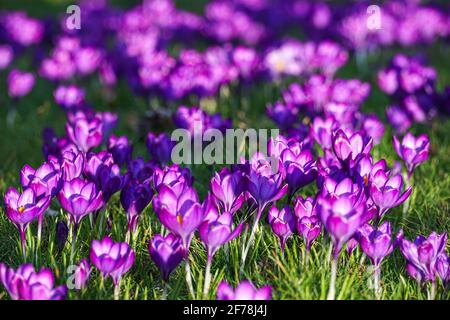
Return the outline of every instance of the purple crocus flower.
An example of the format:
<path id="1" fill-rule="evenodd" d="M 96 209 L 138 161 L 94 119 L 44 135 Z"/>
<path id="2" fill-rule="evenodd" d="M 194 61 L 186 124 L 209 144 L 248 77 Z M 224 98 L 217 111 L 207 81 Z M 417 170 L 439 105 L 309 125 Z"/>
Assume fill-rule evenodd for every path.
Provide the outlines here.
<path id="1" fill-rule="evenodd" d="M 219 215 L 216 211 L 216 216 L 208 215 L 208 220 L 204 221 L 199 227 L 199 232 L 200 238 L 204 244 L 207 249 L 208 259 L 211 261 L 214 255 L 219 248 L 226 243 L 234 239 L 241 232 L 243 225 L 242 223 L 237 226 L 233 231 L 232 228 L 232 214 L 228 212 L 225 212 Z"/>
<path id="2" fill-rule="evenodd" d="M 102 240 L 93 240 L 91 245 L 90 260 L 101 273 L 103 278 L 110 276 L 113 280 L 115 287 L 118 288 L 120 280 L 125 273 L 128 272 L 134 263 L 135 259 L 135 253 L 127 243 L 123 242 L 114 242 L 106 235 Z"/>
<path id="3" fill-rule="evenodd" d="M 268 216 L 269 224 L 271 225 L 273 232 L 277 235 L 280 240 L 281 249 L 284 253 L 285 244 L 287 239 L 291 236 L 295 229 L 295 217 L 289 205 L 284 207 L 279 211 L 275 205 L 269 209 Z"/>
<path id="4" fill-rule="evenodd" d="M 391 208 L 399 206 L 402 203 L 409 197 L 412 191 L 412 187 L 410 185 L 402 194 L 402 186 L 403 184 L 401 175 L 399 174 L 389 178 L 389 174 L 382 170 L 378 170 L 373 176 L 372 182 L 369 189 L 371 198 L 378 209 L 378 215 L 381 219 L 387 211 Z"/>
<path id="5" fill-rule="evenodd" d="M 23 167 L 20 174 L 21 179 L 21 183 L 23 187 L 30 188 L 34 190 L 36 196 L 39 197 L 43 195 L 48 196 L 54 196 L 59 190 L 61 178 L 61 172 L 59 168 L 59 164 L 55 162 L 48 161 L 35 170 L 28 164 Z"/>
<path id="6" fill-rule="evenodd" d="M 312 182 L 316 178 L 317 174 L 317 166 L 312 154 L 309 150 L 301 150 L 301 148 L 289 148 L 289 147 L 282 151 L 281 155 L 281 159 L 285 170 L 286 178 L 287 185 L 289 186 L 289 196 L 292 197 L 297 190 L 307 185 Z"/>
<path id="7" fill-rule="evenodd" d="M 386 115 L 389 122 L 395 129 L 398 133 L 403 133 L 408 130 L 411 126 L 412 125 L 412 121 L 409 116 L 404 109 L 397 105 L 390 105 L 386 110 Z"/>
<path id="8" fill-rule="evenodd" d="M 60 300 L 64 299 L 67 293 L 67 287 L 63 285 L 54 288 L 54 277 L 52 272 L 49 268 L 44 268 L 37 272 L 31 264 L 26 264 L 22 265 L 16 270 L 8 267 L 4 264 L 0 262 L 0 281 L 3 285 L 13 300 Z"/>
<path id="9" fill-rule="evenodd" d="M 145 209 L 152 199 L 154 192 L 147 183 L 141 183 L 136 180 L 130 180 L 121 191 L 120 200 L 123 207 L 127 214 L 128 228 L 129 233 L 136 231 L 138 219 L 143 210 Z"/>
<path id="10" fill-rule="evenodd" d="M 450 257 L 445 254 L 445 252 L 444 252 L 437 258 L 436 269 L 439 276 L 439 277 L 444 285 L 445 285 L 450 282 Z"/>
<path id="11" fill-rule="evenodd" d="M 193 177 L 191 177 L 190 172 L 188 168 L 181 168 L 178 164 L 174 164 L 169 166 L 165 166 L 163 169 L 155 168 L 153 174 L 153 183 L 156 190 L 158 190 L 163 184 L 177 190 L 183 189 L 185 185 L 192 186 L 193 182 Z"/>
<path id="12" fill-rule="evenodd" d="M 85 116 L 81 114 L 74 116 L 72 120 L 66 123 L 66 130 L 67 134 L 71 141 L 79 147 L 81 151 L 86 152 L 93 148 L 99 146 L 103 139 L 103 122 L 100 118 L 96 117 L 89 119 Z"/>
<path id="13" fill-rule="evenodd" d="M 85 157 L 83 152 L 71 150 L 67 150 L 62 154 L 61 163 L 62 178 L 66 181 L 69 181 L 75 178 L 80 177 L 83 171 L 84 167 Z"/>
<path id="14" fill-rule="evenodd" d="M 11 98 L 19 98 L 24 96 L 28 94 L 32 89 L 35 83 L 35 77 L 32 73 L 24 72 L 14 69 L 9 74 L 7 79 L 8 87 L 8 93 Z"/>
<path id="15" fill-rule="evenodd" d="M 119 166 L 115 164 L 112 155 L 104 150 L 96 154 L 92 152 L 87 154 L 84 168 L 84 172 L 87 177 L 97 185 L 98 189 L 102 191 L 104 203 L 108 201 L 112 195 L 119 191 L 123 186 L 125 181 L 124 177 L 120 175 L 120 170 Z"/>
<path id="16" fill-rule="evenodd" d="M 131 159 L 133 147 L 130 143 L 127 137 L 125 136 L 116 137 L 115 135 L 111 135 L 108 140 L 107 145 L 107 149 L 112 155 L 115 163 L 121 165 L 125 163 Z"/>
<path id="17" fill-rule="evenodd" d="M 446 232 L 440 235 L 433 231 L 428 237 L 418 236 L 414 242 L 408 241 L 407 239 L 403 239 L 400 243 L 400 249 L 403 255 L 407 259 L 409 267 L 408 270 L 410 274 L 414 275 L 415 279 L 430 281 L 434 283 L 437 270 L 438 257 L 443 253 L 445 253 L 445 249 L 447 237 Z"/>
<path id="18" fill-rule="evenodd" d="M 184 248 L 188 249 L 194 232 L 202 222 L 204 216 L 202 208 L 198 200 L 198 195 L 194 188 L 185 185 L 182 189 L 178 190 L 165 185 L 159 187 L 158 195 L 153 199 L 153 205 L 157 216 L 163 225 L 176 235 L 182 239 Z M 181 191 L 178 195 L 177 191 Z"/>
<path id="19" fill-rule="evenodd" d="M 338 198 L 326 198 L 320 195 L 317 201 L 317 208 L 320 219 L 328 232 L 334 245 L 333 252 L 334 258 L 337 259 L 339 253 L 345 243 L 355 234 L 358 229 L 365 221 L 365 210 L 366 210 L 364 202 L 356 200 L 358 199 L 349 195 L 343 195 Z"/>
<path id="20" fill-rule="evenodd" d="M 227 282 L 223 281 L 219 284 L 216 293 L 218 300 L 271 300 L 272 294 L 272 288 L 268 285 L 261 287 L 260 289 L 256 289 L 250 281 L 244 279 L 234 290 Z"/>
<path id="21" fill-rule="evenodd" d="M 284 176 L 281 170 L 274 172 L 270 162 L 263 155 L 255 154 L 250 163 L 250 170 L 247 177 L 248 183 L 248 191 L 253 199 L 255 200 L 258 205 L 259 209 L 258 215 L 260 216 L 265 207 L 268 204 L 277 200 L 284 196 L 288 190 L 288 185 L 283 185 Z M 280 164 L 278 168 L 282 168 Z"/>
<path id="22" fill-rule="evenodd" d="M 211 179 L 210 186 L 211 184 L 211 190 L 214 196 L 218 201 L 221 208 L 224 212 L 228 212 L 232 214 L 239 210 L 245 200 L 244 192 L 245 186 L 245 179 L 242 173 L 238 171 L 233 173 L 229 172 L 228 168 L 225 167 Z"/>
<path id="23" fill-rule="evenodd" d="M 405 162 L 409 176 L 411 176 L 415 168 L 420 164 L 427 160 L 428 158 L 430 143 L 428 136 L 425 134 L 420 135 L 416 139 L 409 131 L 403 138 L 401 143 L 395 136 L 393 137 L 394 147 L 397 153 L 401 159 Z"/>
<path id="24" fill-rule="evenodd" d="M 294 209 L 294 213 L 297 219 L 297 228 L 298 232 L 302 235 L 305 242 L 307 251 L 310 251 L 311 246 L 313 242 L 319 235 L 321 231 L 322 226 L 316 210 L 316 204 L 313 198 L 309 198 L 303 199 L 300 195 L 295 202 Z"/>
<path id="25" fill-rule="evenodd" d="M 54 92 L 54 98 L 57 104 L 66 109 L 79 108 L 84 102 L 85 96 L 85 92 L 83 89 L 73 85 L 67 86 L 60 85 Z"/>
<path id="26" fill-rule="evenodd" d="M 96 186 L 93 182 L 89 182 L 80 178 L 75 178 L 69 181 L 65 181 L 57 197 L 63 209 L 67 211 L 71 216 L 76 227 L 83 217 L 88 214 L 100 209 L 103 204 L 102 196 L 102 192 L 98 190 Z"/>
<path id="27" fill-rule="evenodd" d="M 150 255 L 152 259 L 159 269 L 164 282 L 168 282 L 170 274 L 172 273 L 181 262 L 185 256 L 185 252 L 183 248 L 181 239 L 170 233 L 165 237 L 157 233 L 150 241 L 148 250 Z"/>
<path id="28" fill-rule="evenodd" d="M 21 239 L 23 256 L 26 257 L 26 245 L 25 232 L 28 225 L 43 214 L 50 204 L 50 196 L 42 196 L 38 198 L 32 188 L 28 188 L 21 194 L 14 188 L 9 188 L 4 196 L 5 210 L 7 217 L 15 224 L 19 231 Z"/>
<path id="29" fill-rule="evenodd" d="M 77 265 L 75 269 L 74 275 L 75 285 L 75 289 L 79 290 L 85 288 L 89 279 L 91 270 L 90 271 L 90 266 L 88 260 L 86 259 L 82 259 Z"/>
<path id="30" fill-rule="evenodd" d="M 350 136 L 349 136 L 342 130 L 338 130 L 333 134 L 332 141 L 332 146 L 334 153 L 337 158 L 343 165 L 347 166 L 352 167 L 352 163 L 359 155 L 364 154 L 368 154 L 372 147 L 373 142 L 372 138 L 368 137 L 364 137 L 361 133 L 357 132 Z"/>
<path id="31" fill-rule="evenodd" d="M 358 233 L 359 242 L 362 250 L 370 259 L 375 267 L 378 268 L 384 258 L 391 253 L 394 247 L 393 245 L 391 227 L 390 222 L 386 221 L 376 229 L 372 225 L 368 224 L 363 225 L 359 230 Z"/>
<path id="32" fill-rule="evenodd" d="M 147 148 L 152 157 L 152 159 L 156 161 L 161 164 L 166 164 L 171 162 L 171 156 L 173 147 L 176 145 L 176 141 L 172 141 L 168 135 L 164 133 L 162 133 L 157 136 L 150 132 L 147 136 Z"/>

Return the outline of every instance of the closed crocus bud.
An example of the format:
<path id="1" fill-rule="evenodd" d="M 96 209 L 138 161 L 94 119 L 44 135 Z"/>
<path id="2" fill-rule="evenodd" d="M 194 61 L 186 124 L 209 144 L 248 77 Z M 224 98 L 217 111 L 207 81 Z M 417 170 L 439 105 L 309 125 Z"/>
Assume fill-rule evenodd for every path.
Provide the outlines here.
<path id="1" fill-rule="evenodd" d="M 315 214 L 311 216 L 305 216 L 297 220 L 297 228 L 298 232 L 302 235 L 305 242 L 306 248 L 309 251 L 313 242 L 320 234 L 322 227 L 320 220 Z"/>
<path id="2" fill-rule="evenodd" d="M 81 151 L 87 152 L 93 148 L 99 146 L 103 139 L 103 123 L 101 119 L 97 117 L 93 117 L 92 120 L 82 116 L 79 116 L 66 123 L 66 131 L 68 136 L 74 144 L 76 144 Z"/>
<path id="3" fill-rule="evenodd" d="M 351 162 L 355 160 L 359 155 L 364 154 L 368 154 L 372 147 L 373 142 L 372 138 L 364 136 L 358 132 L 352 135 L 348 136 L 344 131 L 340 129 L 334 133 L 332 139 L 332 146 L 334 154 L 341 163 L 346 166 L 352 166 Z"/>
<path id="4" fill-rule="evenodd" d="M 54 92 L 54 98 L 57 104 L 66 109 L 77 108 L 81 106 L 84 102 L 85 96 L 85 92 L 83 89 L 73 85 L 66 86 L 60 85 Z"/>
<path id="5" fill-rule="evenodd" d="M 159 134 L 158 136 L 150 132 L 147 136 L 147 148 L 153 160 L 154 160 L 161 164 L 166 164 L 171 162 L 172 149 L 176 145 L 176 141 L 172 141 L 168 135 L 164 133 Z"/>
<path id="6" fill-rule="evenodd" d="M 279 238 L 282 251 L 284 252 L 285 244 L 287 239 L 291 236 L 295 229 L 295 217 L 290 207 L 288 206 L 283 207 L 281 210 L 278 210 L 276 206 L 272 206 L 269 210 L 268 215 L 268 219 L 273 231 Z"/>
<path id="7" fill-rule="evenodd" d="M 69 232 L 67 225 L 64 221 L 58 221 L 56 225 L 56 243 L 58 247 L 59 251 L 62 251 L 64 247 L 68 237 L 68 230 Z"/>
<path id="8" fill-rule="evenodd" d="M 134 263 L 135 257 L 135 253 L 127 243 L 123 242 L 114 242 L 107 236 L 100 240 L 93 240 L 91 245 L 90 260 L 101 273 L 103 278 L 110 276 L 113 280 L 115 286 L 118 286 L 120 280 L 125 273 L 128 272 Z"/>
<path id="9" fill-rule="evenodd" d="M 216 252 L 221 246 L 237 237 L 242 230 L 243 224 L 239 224 L 233 231 L 232 228 L 232 214 L 228 212 L 224 212 L 223 214 L 219 215 L 213 219 L 208 220 L 203 222 L 199 227 L 199 232 L 200 238 L 204 244 L 207 249 L 208 255 L 208 259 L 212 260 L 213 257 Z"/>
<path id="10" fill-rule="evenodd" d="M 211 190 L 214 196 L 218 201 L 221 207 L 224 212 L 228 212 L 232 214 L 239 210 L 243 203 L 245 199 L 244 193 L 245 187 L 245 179 L 242 173 L 238 172 L 230 173 L 227 167 L 225 167 L 211 179 L 210 186 L 211 184 Z"/>
<path id="11" fill-rule="evenodd" d="M 172 273 L 181 262 L 184 258 L 185 252 L 183 248 L 181 239 L 170 233 L 165 237 L 157 233 L 151 240 L 148 248 L 150 256 L 156 265 L 159 269 L 164 282 L 167 282 L 171 273 Z"/>
<path id="12" fill-rule="evenodd" d="M 404 161 L 408 171 L 408 174 L 411 175 L 416 167 L 420 164 L 426 161 L 428 158 L 430 143 L 428 136 L 425 134 L 420 135 L 416 139 L 409 131 L 404 137 L 401 144 L 397 137 L 393 137 L 394 148 L 401 159 Z"/>
<path id="13" fill-rule="evenodd" d="M 376 229 L 372 225 L 368 224 L 363 225 L 359 230 L 358 234 L 359 242 L 363 251 L 371 260 L 374 266 L 378 267 L 383 259 L 392 252 L 393 248 L 393 244 L 391 232 L 391 227 L 389 222 L 385 222 Z"/>
<path id="14" fill-rule="evenodd" d="M 140 183 L 135 180 L 130 180 L 123 188 L 120 195 L 120 199 L 122 206 L 127 213 L 128 229 L 131 233 L 136 231 L 138 219 L 143 210 L 145 209 L 152 199 L 154 192 L 147 183 Z"/>
<path id="15" fill-rule="evenodd" d="M 65 285 L 54 287 L 54 277 L 52 272 L 50 269 L 44 268 L 37 272 L 31 264 L 26 264 L 22 265 L 16 270 L 8 267 L 4 264 L 0 262 L 0 281 L 3 285 L 10 296 L 12 300 L 61 300 L 65 298 L 67 293 L 67 288 Z"/>
<path id="16" fill-rule="evenodd" d="M 163 225 L 176 235 L 182 239 L 184 248 L 187 249 L 195 231 L 204 219 L 204 212 L 198 200 L 198 195 L 194 188 L 185 185 L 181 190 L 179 194 L 172 188 L 162 184 L 159 190 L 158 195 L 154 197 L 153 204 L 155 212 L 158 218 Z"/>
<path id="17" fill-rule="evenodd" d="M 62 176 L 65 181 L 69 181 L 75 178 L 80 177 L 83 171 L 85 159 L 84 154 L 81 152 L 72 150 L 68 150 L 62 154 L 61 165 Z"/>
<path id="18" fill-rule="evenodd" d="M 21 183 L 23 187 L 27 187 L 33 189 L 37 197 L 44 196 L 54 196 L 59 191 L 61 179 L 61 173 L 58 162 L 47 161 L 36 170 L 29 165 L 28 164 L 23 167 L 20 174 L 21 178 Z"/>
<path id="19" fill-rule="evenodd" d="M 108 140 L 107 145 L 108 152 L 112 154 L 115 164 L 121 165 L 131 159 L 133 147 L 130 143 L 127 137 L 125 136 L 116 137 L 115 135 L 111 135 Z"/>
<path id="20" fill-rule="evenodd" d="M 440 235 L 434 232 L 432 232 L 428 237 L 418 236 L 414 242 L 403 239 L 400 244 L 400 249 L 403 255 L 411 266 L 408 271 L 411 275 L 410 269 L 415 271 L 413 278 L 417 279 L 420 273 L 420 280 L 426 280 L 434 282 L 437 270 L 437 265 L 438 257 L 445 252 L 447 236 L 446 232 Z"/>
<path id="21" fill-rule="evenodd" d="M 351 195 L 343 195 L 338 198 L 328 198 L 321 196 L 317 199 L 317 209 L 321 220 L 332 240 L 334 245 L 333 254 L 336 260 L 344 244 L 355 234 L 358 229 L 366 220 L 365 214 L 366 208 L 364 203 Z"/>
<path id="22" fill-rule="evenodd" d="M 63 209 L 67 211 L 72 217 L 76 225 L 78 225 L 82 218 L 86 215 L 100 209 L 103 204 L 102 192 L 98 190 L 94 183 L 86 181 L 80 178 L 76 178 L 72 180 L 64 182 L 62 188 L 57 197 Z"/>
<path id="23" fill-rule="evenodd" d="M 218 300 L 271 300 L 272 296 L 272 288 L 268 285 L 264 286 L 259 289 L 255 288 L 251 282 L 247 280 L 243 280 L 234 290 L 226 281 L 222 281 L 217 288 L 216 295 Z"/>
<path id="24" fill-rule="evenodd" d="M 19 98 L 24 96 L 28 94 L 32 89 L 35 83 L 35 77 L 32 73 L 24 72 L 14 69 L 9 74 L 7 79 L 8 87 L 8 93 L 11 98 Z"/>
<path id="25" fill-rule="evenodd" d="M 75 289 L 79 290 L 86 287 L 88 281 L 90 276 L 90 266 L 87 260 L 88 259 L 84 259 L 80 261 L 76 267 L 74 275 L 75 283 Z"/>
<path id="26" fill-rule="evenodd" d="M 403 186 L 402 178 L 399 174 L 389 178 L 388 174 L 382 170 L 378 170 L 373 176 L 372 182 L 369 189 L 371 198 L 378 209 L 378 214 L 380 218 L 391 208 L 399 206 L 402 203 L 409 197 L 412 191 L 412 186 L 408 187 L 402 194 L 402 184 Z"/>
<path id="27" fill-rule="evenodd" d="M 357 247 L 358 245 L 358 240 L 356 239 L 356 235 L 347 241 L 346 247 L 345 249 L 348 256 L 350 256 Z"/>

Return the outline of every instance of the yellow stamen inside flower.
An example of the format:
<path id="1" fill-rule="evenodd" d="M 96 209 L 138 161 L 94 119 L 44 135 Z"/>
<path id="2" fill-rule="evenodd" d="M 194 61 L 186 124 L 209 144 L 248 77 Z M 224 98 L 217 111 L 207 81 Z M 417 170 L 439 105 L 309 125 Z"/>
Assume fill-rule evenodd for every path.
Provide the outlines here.
<path id="1" fill-rule="evenodd" d="M 280 59 L 276 61 L 275 66 L 276 71 L 281 72 L 283 72 L 285 69 L 285 65 L 284 61 Z"/>
<path id="2" fill-rule="evenodd" d="M 303 119 L 303 123 L 306 125 L 310 124 L 311 120 L 308 116 L 305 116 Z"/>
<path id="3" fill-rule="evenodd" d="M 368 178 L 366 174 L 363 178 L 364 182 L 364 185 L 367 186 L 368 186 L 368 181 L 369 183 Z"/>
<path id="4" fill-rule="evenodd" d="M 177 222 L 181 225 L 183 222 L 183 220 L 181 215 L 177 215 Z"/>
<path id="5" fill-rule="evenodd" d="M 21 214 L 24 212 L 25 208 L 25 206 L 21 206 L 18 208 L 18 212 Z"/>

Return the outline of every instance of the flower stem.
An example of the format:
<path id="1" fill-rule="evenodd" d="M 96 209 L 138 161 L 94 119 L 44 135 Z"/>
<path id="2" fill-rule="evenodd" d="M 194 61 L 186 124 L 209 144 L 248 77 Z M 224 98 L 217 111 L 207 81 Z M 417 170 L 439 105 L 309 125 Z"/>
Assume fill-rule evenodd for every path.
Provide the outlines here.
<path id="1" fill-rule="evenodd" d="M 76 243 L 76 239 L 78 227 L 78 223 L 74 222 L 72 226 L 72 243 L 71 250 L 70 261 L 70 265 L 73 265 L 74 258 L 75 252 Z"/>
<path id="2" fill-rule="evenodd" d="M 120 279 L 115 286 L 114 289 L 114 300 L 119 300 L 120 296 Z"/>
<path id="3" fill-rule="evenodd" d="M 206 300 L 209 292 L 209 290 L 211 279 L 211 271 L 212 257 L 208 255 L 205 271 L 205 276 L 203 294 L 203 299 Z"/>
<path id="4" fill-rule="evenodd" d="M 24 262 L 26 262 L 26 246 L 25 229 L 22 227 L 20 227 L 19 230 L 21 242 L 22 251 Z"/>
<path id="5" fill-rule="evenodd" d="M 337 257 L 334 257 L 331 262 L 331 276 L 329 290 L 327 296 L 327 300 L 335 300 L 335 287 L 337 272 Z"/>
<path id="6" fill-rule="evenodd" d="M 435 298 L 436 287 L 436 283 L 433 281 L 432 283 L 431 281 L 430 287 L 428 291 L 428 300 L 434 300 Z"/>
<path id="7" fill-rule="evenodd" d="M 39 254 L 41 242 L 42 232 L 42 226 L 43 214 L 41 214 L 38 218 L 38 222 L 37 239 L 37 244 L 36 248 L 35 253 L 36 264 L 39 264 L 38 261 Z"/>
<path id="8" fill-rule="evenodd" d="M 186 259 L 185 267 L 186 277 L 186 281 L 191 298 L 192 299 L 194 299 L 195 298 L 193 286 L 192 282 L 191 271 L 190 267 L 189 256 L 187 256 Z"/>
<path id="9" fill-rule="evenodd" d="M 240 269 L 240 273 L 242 276 L 245 267 L 246 257 L 247 259 L 248 252 L 253 242 L 255 236 L 255 232 L 257 228 L 260 218 L 261 215 L 264 209 L 264 207 L 263 206 L 258 208 L 258 212 L 257 215 L 254 220 L 249 239 L 246 246 L 243 251 L 242 257 L 242 261 Z"/>
<path id="10" fill-rule="evenodd" d="M 373 279 L 374 283 L 374 290 L 376 299 L 379 300 L 381 299 L 381 292 L 382 294 L 380 283 L 380 267 L 376 265 L 374 265 Z"/>
<path id="11" fill-rule="evenodd" d="M 168 284 L 166 281 L 164 281 L 163 286 L 162 300 L 167 300 Z"/>

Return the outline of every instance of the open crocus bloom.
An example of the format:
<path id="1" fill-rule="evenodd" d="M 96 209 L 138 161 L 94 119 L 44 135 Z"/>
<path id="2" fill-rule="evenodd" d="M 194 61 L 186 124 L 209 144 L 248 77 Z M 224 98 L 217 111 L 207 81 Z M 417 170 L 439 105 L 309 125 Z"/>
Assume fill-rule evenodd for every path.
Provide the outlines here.
<path id="1" fill-rule="evenodd" d="M 83 116 L 77 116 L 71 121 L 66 122 L 66 131 L 68 136 L 74 144 L 76 144 L 83 152 L 87 152 L 91 149 L 97 146 L 102 142 L 103 138 L 103 124 L 102 120 L 98 117 L 93 117 L 91 120 Z"/>
<path id="2" fill-rule="evenodd" d="M 230 173 L 228 169 L 224 168 L 211 179 L 211 190 L 216 199 L 219 201 L 220 205 L 224 212 L 228 212 L 233 213 L 240 209 L 245 199 L 244 194 L 245 183 L 244 178 L 241 172 Z"/>
<path id="3" fill-rule="evenodd" d="M 436 266 L 439 256 L 443 253 L 445 253 L 445 248 L 447 237 L 446 232 L 440 235 L 434 232 L 426 238 L 422 236 L 418 236 L 414 242 L 409 241 L 403 238 L 400 243 L 400 249 L 403 255 L 408 261 L 408 271 L 412 277 L 418 280 L 426 280 L 434 282 L 437 270 Z"/>
<path id="4" fill-rule="evenodd" d="M 183 240 L 183 244 L 186 250 L 188 248 L 194 232 L 203 220 L 203 210 L 198 200 L 198 196 L 196 192 L 192 187 L 186 186 L 183 188 L 181 194 L 178 195 L 173 189 L 165 185 L 161 185 L 158 195 L 153 199 L 154 209 L 158 217 L 162 224 L 175 234 L 179 236 Z"/>
<path id="5" fill-rule="evenodd" d="M 23 167 L 21 171 L 21 180 L 22 186 L 30 188 L 34 190 L 37 197 L 44 195 L 49 196 L 54 196 L 57 192 L 59 188 L 61 174 L 57 164 L 49 161 L 40 166 L 37 170 L 34 169 L 28 164 Z"/>
<path id="6" fill-rule="evenodd" d="M 241 232 L 243 225 L 242 223 L 237 226 L 233 231 L 232 228 L 232 214 L 228 212 L 224 212 L 224 213 L 215 217 L 210 214 L 208 218 L 209 220 L 202 223 L 199 228 L 199 232 L 200 238 L 207 248 L 208 254 L 209 259 L 211 259 L 217 250 L 224 244 L 232 240 Z"/>
<path id="7" fill-rule="evenodd" d="M 224 281 L 221 282 L 217 289 L 217 299 L 220 300 L 271 300 L 271 294 L 272 288 L 268 285 L 264 286 L 260 289 L 256 289 L 250 281 L 244 280 L 237 286 L 235 290 L 226 282 Z"/>
<path id="8" fill-rule="evenodd" d="M 347 166 L 352 166 L 351 162 L 356 160 L 357 156 L 364 154 L 368 154 L 372 148 L 373 142 L 372 138 L 365 137 L 361 133 L 357 132 L 353 134 L 348 136 L 343 130 L 339 129 L 334 134 L 332 138 L 332 147 L 335 155 L 338 160 L 343 164 Z"/>
<path id="9" fill-rule="evenodd" d="M 368 224 L 363 225 L 359 230 L 358 233 L 359 242 L 363 251 L 371 260 L 374 266 L 377 266 L 381 263 L 382 259 L 391 253 L 393 249 L 393 243 L 391 235 L 391 227 L 389 222 L 385 222 L 376 229 L 372 225 Z"/>
<path id="10" fill-rule="evenodd" d="M 106 236 L 101 241 L 93 240 L 90 253 L 90 260 L 102 274 L 103 278 L 111 276 L 115 285 L 117 286 L 121 278 L 133 265 L 135 258 L 135 253 L 128 244 L 124 242 L 120 243 L 116 243 Z"/>
<path id="11" fill-rule="evenodd" d="M 365 221 L 365 204 L 356 200 L 356 198 L 349 195 L 338 198 L 326 198 L 321 196 L 317 200 L 318 211 L 320 219 L 328 232 L 334 244 L 334 257 L 337 258 L 339 253 L 343 246 L 355 233 L 358 229 Z"/>
<path id="12" fill-rule="evenodd" d="M 0 281 L 8 292 L 12 300 L 60 300 L 64 299 L 67 293 L 67 287 L 64 285 L 54 288 L 54 278 L 50 269 L 42 269 L 38 272 L 35 271 L 34 267 L 30 264 L 21 265 L 17 270 L 8 267 L 2 263 L 0 263 Z"/>
<path id="13" fill-rule="evenodd" d="M 97 190 L 97 188 L 93 182 L 88 182 L 80 178 L 76 178 L 69 181 L 65 181 L 62 188 L 57 197 L 63 209 L 71 214 L 76 224 L 78 224 L 83 217 L 88 214 L 99 209 L 103 205 L 102 192 Z"/>
<path id="14" fill-rule="evenodd" d="M 428 136 L 425 134 L 420 135 L 416 139 L 409 131 L 404 137 L 401 143 L 399 141 L 397 137 L 393 136 L 394 147 L 396 151 L 399 156 L 405 163 L 407 167 L 408 173 L 411 175 L 415 168 L 417 166 L 427 160 L 428 158 L 430 143 Z"/>
<path id="15" fill-rule="evenodd" d="M 412 191 L 412 186 L 408 187 L 402 194 L 402 184 L 403 186 L 402 178 L 400 174 L 395 175 L 389 179 L 389 174 L 380 169 L 373 177 L 372 183 L 370 186 L 370 194 L 374 204 L 378 207 L 379 211 L 378 213 L 380 218 L 391 208 L 398 206 L 402 203 L 408 198 Z"/>

